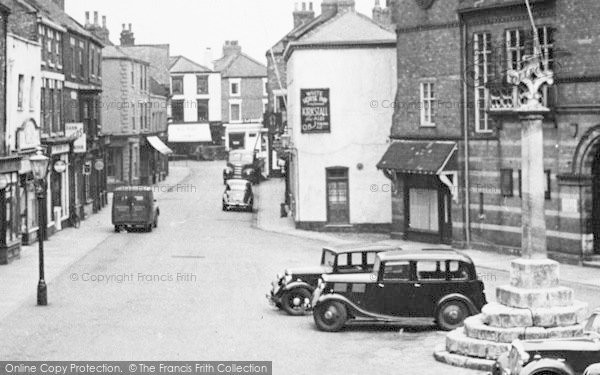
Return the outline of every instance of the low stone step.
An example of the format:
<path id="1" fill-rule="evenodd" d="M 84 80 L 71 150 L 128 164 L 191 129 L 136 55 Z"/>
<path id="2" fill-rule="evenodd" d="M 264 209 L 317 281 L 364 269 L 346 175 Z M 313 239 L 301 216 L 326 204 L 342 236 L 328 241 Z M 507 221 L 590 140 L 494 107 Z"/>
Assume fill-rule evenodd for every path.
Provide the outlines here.
<path id="1" fill-rule="evenodd" d="M 474 358 L 458 354 L 448 352 L 442 344 L 435 349 L 434 354 L 434 358 L 439 362 L 458 367 L 467 368 L 475 370 L 487 372 L 491 372 L 493 369 L 495 361 L 491 360 L 478 358 Z"/>
<path id="2" fill-rule="evenodd" d="M 446 337 L 446 350 L 450 353 L 479 358 L 491 360 L 495 360 L 501 355 L 510 350 L 510 344 L 497 342 L 486 340 L 480 340 L 466 336 L 464 326 L 448 333 Z"/>
<path id="3" fill-rule="evenodd" d="M 559 263 L 549 259 L 529 259 L 519 258 L 511 262 L 510 281 L 510 285 L 517 288 L 535 289 L 544 288 L 553 288 L 559 286 Z"/>
<path id="4" fill-rule="evenodd" d="M 563 327 L 546 328 L 540 327 L 522 327 L 504 328 L 489 326 L 484 324 L 482 314 L 467 318 L 464 323 L 465 336 L 476 339 L 510 344 L 517 339 L 523 340 L 536 339 L 563 338 L 579 336 L 583 334 L 584 324 L 579 324 L 571 326 Z"/>
<path id="5" fill-rule="evenodd" d="M 580 324 L 586 321 L 588 314 L 587 304 L 579 301 L 574 301 L 572 305 L 559 307 L 547 308 L 539 308 L 525 309 L 506 306 L 496 303 L 492 303 L 485 305 L 482 309 L 482 319 L 483 323 L 490 326 L 503 328 L 524 327 L 565 327 Z"/>
<path id="6" fill-rule="evenodd" d="M 506 306 L 520 308 L 544 308 L 564 306 L 569 306 L 573 304 L 573 289 L 565 287 L 560 287 L 537 289 L 524 289 L 507 285 L 496 288 L 496 299 L 498 303 Z"/>

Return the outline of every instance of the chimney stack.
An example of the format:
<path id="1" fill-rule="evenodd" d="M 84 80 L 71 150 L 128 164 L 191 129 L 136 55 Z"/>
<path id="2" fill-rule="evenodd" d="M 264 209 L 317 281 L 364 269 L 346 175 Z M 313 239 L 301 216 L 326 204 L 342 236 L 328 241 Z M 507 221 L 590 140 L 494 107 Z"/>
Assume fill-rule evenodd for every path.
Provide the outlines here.
<path id="1" fill-rule="evenodd" d="M 372 17 L 374 21 L 382 26 L 388 26 L 393 25 L 392 16 L 393 7 L 390 0 L 386 0 L 386 8 L 381 8 L 379 0 L 375 0 L 375 4 L 373 10 L 373 17 Z"/>
<path id="2" fill-rule="evenodd" d="M 86 21 L 85 25 L 85 29 L 91 32 L 95 36 L 99 39 L 105 44 L 110 45 L 109 35 L 109 31 L 106 25 L 106 16 L 102 16 L 102 20 L 103 22 L 101 26 L 98 22 L 98 18 L 99 16 L 98 11 L 93 11 L 94 17 L 93 23 L 90 22 L 90 11 L 85 12 Z"/>
<path id="3" fill-rule="evenodd" d="M 226 56 L 230 56 L 235 55 L 241 53 L 241 46 L 239 45 L 237 40 L 234 40 L 230 41 L 225 41 L 225 43 L 223 47 L 223 55 Z"/>
<path id="4" fill-rule="evenodd" d="M 298 1 L 295 5 L 295 12 L 294 10 L 293 15 L 294 29 L 310 21 L 315 18 L 315 13 L 313 9 L 313 5 L 312 1 L 308 3 L 308 7 L 306 2 L 302 2 L 301 10 Z"/>
<path id="5" fill-rule="evenodd" d="M 125 24 L 123 24 L 123 29 L 120 36 L 120 45 L 123 46 L 133 46 L 135 45 L 135 41 L 134 34 L 132 30 L 132 25 L 130 22 L 128 25 L 128 29 L 127 29 Z"/>

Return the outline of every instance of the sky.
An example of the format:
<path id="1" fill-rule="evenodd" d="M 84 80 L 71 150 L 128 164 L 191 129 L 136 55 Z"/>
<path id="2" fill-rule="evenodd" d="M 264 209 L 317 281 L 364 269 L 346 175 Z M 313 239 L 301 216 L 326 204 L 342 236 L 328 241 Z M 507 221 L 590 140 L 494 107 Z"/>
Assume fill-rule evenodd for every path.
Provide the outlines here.
<path id="1" fill-rule="evenodd" d="M 205 64 L 207 56 L 206 48 L 211 47 L 213 60 L 219 58 L 222 53 L 222 46 L 225 40 L 238 40 L 244 52 L 266 64 L 265 54 L 268 48 L 274 44 L 293 28 L 292 14 L 296 0 L 66 0 L 66 12 L 81 23 L 85 24 L 85 12 L 89 11 L 93 21 L 93 12 L 98 10 L 100 23 L 103 15 L 106 15 L 111 41 L 118 45 L 122 25 L 131 23 L 137 44 L 159 44 L 168 43 L 171 47 L 171 55 L 183 55 L 201 64 Z M 356 0 L 356 10 L 370 16 L 375 0 Z M 316 0 L 314 6 L 317 16 L 320 11 L 320 0 Z"/>

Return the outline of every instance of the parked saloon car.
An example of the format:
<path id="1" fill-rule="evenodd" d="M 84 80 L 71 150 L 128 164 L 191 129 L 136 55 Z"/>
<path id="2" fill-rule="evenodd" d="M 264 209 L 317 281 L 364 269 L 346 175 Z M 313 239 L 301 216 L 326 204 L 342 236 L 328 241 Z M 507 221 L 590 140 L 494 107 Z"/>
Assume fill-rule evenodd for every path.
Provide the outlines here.
<path id="1" fill-rule="evenodd" d="M 501 356 L 494 364 L 493 375 L 582 375 L 587 367 L 600 362 L 600 309 L 596 309 L 589 319 L 584 329 L 584 333 L 582 337 L 538 340 L 515 340 L 509 352 Z M 593 375 L 594 366 L 587 372 Z M 596 365 L 595 369 L 596 373 L 598 369 Z"/>
<path id="2" fill-rule="evenodd" d="M 320 330 L 333 332 L 339 330 L 350 322 L 375 323 L 395 323 L 406 322 L 408 318 L 427 318 L 430 322 L 433 318 L 441 329 L 450 330 L 461 326 L 465 318 L 478 313 L 486 302 L 483 283 L 478 280 L 473 261 L 467 256 L 451 250 L 426 250 L 405 252 L 388 252 L 378 254 L 372 273 L 362 274 L 349 274 L 323 275 L 312 297 L 313 314 L 315 323 Z"/>
<path id="3" fill-rule="evenodd" d="M 254 184 L 258 184 L 260 182 L 261 172 L 261 164 L 257 157 L 257 153 L 255 151 L 241 150 L 231 150 L 228 155 L 227 166 L 223 172 L 224 183 L 230 179 L 246 179 L 250 181 Z"/>
<path id="4" fill-rule="evenodd" d="M 291 315 L 303 315 L 310 306 L 310 298 L 322 274 L 349 273 L 366 273 L 371 272 L 376 258 L 376 254 L 384 251 L 401 250 L 397 247 L 386 244 L 351 244 L 339 246 L 330 246 L 323 248 L 320 265 L 299 268 L 287 269 L 283 276 L 277 274 L 277 279 L 272 284 L 272 290 L 267 296 L 270 302 Z"/>
<path id="5" fill-rule="evenodd" d="M 232 209 L 242 209 L 252 213 L 253 209 L 254 197 L 252 190 L 251 184 L 249 181 L 242 179 L 231 179 L 226 181 L 226 185 L 222 200 L 222 204 L 223 212 Z"/>
<path id="6" fill-rule="evenodd" d="M 159 208 L 154 198 L 153 191 L 150 187 L 140 186 L 128 186 L 118 188 L 113 192 L 112 223 L 116 232 L 120 232 L 122 228 L 127 230 L 137 228 L 142 228 L 149 232 L 158 226 Z"/>

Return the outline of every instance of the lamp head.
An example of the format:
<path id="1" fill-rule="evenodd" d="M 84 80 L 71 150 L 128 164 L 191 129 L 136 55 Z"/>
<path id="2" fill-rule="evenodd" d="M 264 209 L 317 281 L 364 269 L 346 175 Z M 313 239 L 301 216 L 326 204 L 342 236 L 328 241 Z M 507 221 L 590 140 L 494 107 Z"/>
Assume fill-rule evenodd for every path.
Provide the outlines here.
<path id="1" fill-rule="evenodd" d="M 30 157 L 29 159 L 33 175 L 36 180 L 42 180 L 46 178 L 48 167 L 49 161 L 50 159 L 43 154 L 41 149 L 38 148 L 36 155 Z"/>

